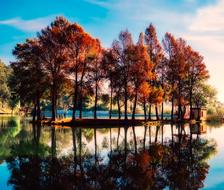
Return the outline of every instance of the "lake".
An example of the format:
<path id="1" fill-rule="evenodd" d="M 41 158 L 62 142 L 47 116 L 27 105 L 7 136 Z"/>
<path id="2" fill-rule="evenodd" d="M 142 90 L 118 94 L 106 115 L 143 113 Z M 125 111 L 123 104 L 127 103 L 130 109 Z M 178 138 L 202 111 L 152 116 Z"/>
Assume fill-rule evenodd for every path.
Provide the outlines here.
<path id="1" fill-rule="evenodd" d="M 16 189 L 20 189 L 24 190 L 29 189 L 67 189 L 117 189 L 121 190 L 126 189 L 193 189 L 224 189 L 224 125 L 209 125 L 205 123 L 191 125 L 187 124 L 181 125 L 143 126 L 114 128 L 113 126 L 101 129 L 85 128 L 75 128 L 43 126 L 33 125 L 29 123 L 29 118 L 25 118 L 6 116 L 0 116 L 0 190 Z"/>

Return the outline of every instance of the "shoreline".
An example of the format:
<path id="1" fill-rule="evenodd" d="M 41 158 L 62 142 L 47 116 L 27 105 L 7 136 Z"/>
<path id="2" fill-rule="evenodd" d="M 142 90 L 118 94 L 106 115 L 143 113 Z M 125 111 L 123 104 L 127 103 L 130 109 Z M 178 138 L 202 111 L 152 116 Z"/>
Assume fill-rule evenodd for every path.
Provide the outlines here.
<path id="1" fill-rule="evenodd" d="M 191 120 L 176 121 L 172 122 L 171 120 L 153 120 L 147 121 L 144 119 L 127 119 L 129 120 L 121 119 L 77 119 L 74 121 L 73 122 L 71 118 L 69 119 L 63 120 L 59 120 L 53 121 L 49 120 L 35 121 L 36 122 L 31 121 L 31 123 L 36 124 L 50 125 L 55 126 L 55 125 L 63 127 L 67 126 L 68 127 L 79 127 L 98 128 L 117 127 L 122 126 L 126 127 L 124 126 L 158 126 L 166 124 L 180 124 L 189 123 L 194 124 L 202 122 L 200 121 Z"/>

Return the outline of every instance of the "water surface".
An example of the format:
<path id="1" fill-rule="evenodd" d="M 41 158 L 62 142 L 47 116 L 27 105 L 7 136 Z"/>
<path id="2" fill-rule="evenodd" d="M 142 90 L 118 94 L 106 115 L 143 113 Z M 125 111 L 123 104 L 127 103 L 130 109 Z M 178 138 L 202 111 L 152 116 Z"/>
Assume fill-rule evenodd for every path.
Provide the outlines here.
<path id="1" fill-rule="evenodd" d="M 7 116 L 0 116 L 0 189 L 86 189 L 199 189 L 224 189 L 224 143 L 223 139 L 224 129 L 224 125 L 216 126 L 211 126 L 203 123 L 189 126 L 189 124 L 181 125 L 148 126 L 126 127 L 114 128 L 113 126 L 102 129 L 56 127 L 46 126 L 39 126 L 30 124 L 28 118 L 23 118 Z"/>

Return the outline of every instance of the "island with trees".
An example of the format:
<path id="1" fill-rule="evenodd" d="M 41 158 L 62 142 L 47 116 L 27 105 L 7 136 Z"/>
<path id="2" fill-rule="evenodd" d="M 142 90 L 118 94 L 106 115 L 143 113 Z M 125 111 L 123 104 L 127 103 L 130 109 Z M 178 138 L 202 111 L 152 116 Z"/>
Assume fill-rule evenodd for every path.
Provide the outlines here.
<path id="1" fill-rule="evenodd" d="M 10 66 L 0 63 L 0 112 L 4 113 L 8 109 L 25 114 L 32 113 L 33 122 L 46 121 L 45 109 L 51 110 L 47 122 L 54 123 L 58 121 L 62 124 L 74 124 L 78 122 L 85 125 L 97 123 L 112 124 L 137 124 L 143 121 L 169 121 L 174 122 L 195 119 L 192 112 L 193 108 L 213 107 L 207 111 L 213 113 L 222 111 L 215 98 L 216 90 L 207 83 L 209 74 L 202 55 L 191 47 L 183 38 L 178 38 L 167 32 L 160 43 L 157 35 L 156 28 L 151 23 L 140 35 L 135 43 L 129 30 L 123 30 L 109 48 L 104 48 L 99 39 L 93 37 L 78 24 L 69 22 L 65 17 L 57 17 L 50 25 L 38 32 L 35 38 L 28 39 L 24 42 L 17 44 L 12 52 L 15 57 L 15 61 L 10 62 Z M 103 119 L 97 116 L 99 110 L 107 110 L 108 114 Z M 90 117 L 84 117 L 84 113 L 88 109 L 92 111 Z M 72 112 L 71 118 L 65 119 L 67 110 Z M 58 108 L 64 110 L 63 114 L 58 113 Z M 137 117 L 140 112 L 142 117 Z"/>

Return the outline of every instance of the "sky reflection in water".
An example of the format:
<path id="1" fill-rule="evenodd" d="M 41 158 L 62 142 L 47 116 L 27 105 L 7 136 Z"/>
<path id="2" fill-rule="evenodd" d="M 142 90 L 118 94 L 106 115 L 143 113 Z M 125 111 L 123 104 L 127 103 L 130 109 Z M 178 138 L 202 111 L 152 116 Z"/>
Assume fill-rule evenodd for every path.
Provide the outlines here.
<path id="1" fill-rule="evenodd" d="M 57 128 L 33 126 L 26 120 L 15 117 L 6 117 L 0 116 L 0 189 L 10 189 L 14 188 L 23 189 L 52 189 L 56 187 L 59 189 L 100 189 L 108 188 L 113 189 L 141 189 L 145 188 L 158 189 L 170 189 L 174 188 L 181 189 L 196 189 L 204 187 L 204 189 L 223 189 L 224 185 L 224 179 L 223 175 L 224 169 L 223 161 L 224 155 L 224 142 L 222 136 L 224 133 L 224 126 L 191 126 L 191 131 L 189 125 L 181 126 L 173 126 L 173 131 L 171 125 L 147 127 L 142 126 L 138 127 L 102 129 L 85 129 Z M 197 134 L 199 129 L 202 134 Z"/>

